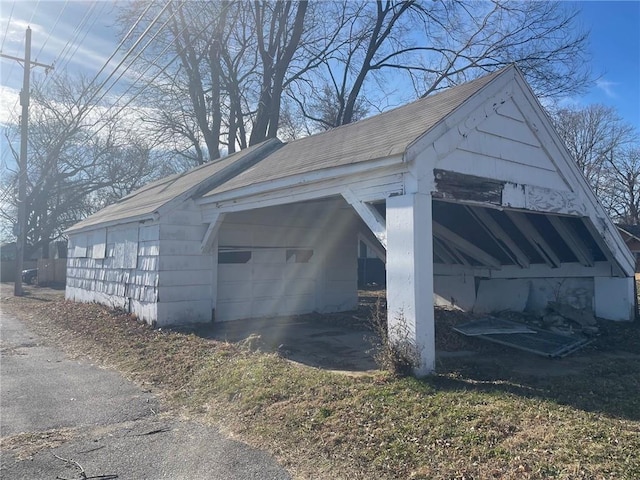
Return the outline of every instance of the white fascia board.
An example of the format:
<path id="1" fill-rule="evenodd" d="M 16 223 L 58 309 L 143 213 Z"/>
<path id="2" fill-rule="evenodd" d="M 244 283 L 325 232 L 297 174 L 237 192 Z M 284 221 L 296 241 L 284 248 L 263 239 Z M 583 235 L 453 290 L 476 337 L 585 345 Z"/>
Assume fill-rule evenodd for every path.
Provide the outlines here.
<path id="1" fill-rule="evenodd" d="M 403 155 L 396 155 L 384 158 L 324 169 L 291 176 L 272 181 L 255 184 L 225 192 L 197 199 L 196 202 L 201 205 L 220 203 L 222 205 L 231 203 L 236 204 L 243 202 L 249 202 L 258 195 L 277 193 L 296 187 L 312 184 L 347 176 L 365 174 L 375 170 L 403 163 Z"/>
<path id="2" fill-rule="evenodd" d="M 63 232 L 65 235 L 83 233 L 99 229 L 125 225 L 132 223 L 143 223 L 149 221 L 155 222 L 159 219 L 159 215 L 157 211 L 150 214 L 145 214 L 127 218 L 123 218 L 102 222 L 92 225 L 88 225 L 84 227 L 78 228 L 71 227 Z"/>

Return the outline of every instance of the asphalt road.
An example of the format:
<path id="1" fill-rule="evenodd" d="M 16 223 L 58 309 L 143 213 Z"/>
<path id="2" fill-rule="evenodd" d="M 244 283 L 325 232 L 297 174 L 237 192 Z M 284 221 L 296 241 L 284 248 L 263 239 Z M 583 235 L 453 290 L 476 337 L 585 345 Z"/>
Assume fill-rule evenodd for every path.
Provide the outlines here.
<path id="1" fill-rule="evenodd" d="M 289 474 L 268 454 L 226 437 L 216 430 L 194 422 L 180 419 L 170 412 L 164 412 L 158 399 L 122 377 L 119 373 L 92 365 L 84 361 L 66 358 L 60 350 L 45 344 L 14 316 L 2 312 L 0 319 L 0 432 L 3 446 L 0 457 L 0 478 L 5 479 L 127 479 L 223 479 L 227 480 L 264 479 L 290 479 Z"/>

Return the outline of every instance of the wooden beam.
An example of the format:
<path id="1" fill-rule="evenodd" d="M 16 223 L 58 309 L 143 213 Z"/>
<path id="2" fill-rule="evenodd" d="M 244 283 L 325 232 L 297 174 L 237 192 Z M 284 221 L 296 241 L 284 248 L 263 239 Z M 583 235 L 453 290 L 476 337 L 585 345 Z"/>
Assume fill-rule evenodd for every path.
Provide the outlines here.
<path id="1" fill-rule="evenodd" d="M 219 230 L 224 219 L 225 215 L 224 213 L 216 213 L 213 217 L 205 234 L 201 243 L 201 253 L 208 253 L 211 251 Z"/>
<path id="2" fill-rule="evenodd" d="M 443 226 L 435 221 L 433 221 L 433 233 L 442 240 L 451 244 L 465 254 L 473 258 L 482 264 L 496 269 L 500 269 L 501 265 L 500 261 L 486 252 L 462 237 Z"/>
<path id="3" fill-rule="evenodd" d="M 505 212 L 510 219 L 523 235 L 536 250 L 550 267 L 557 268 L 561 266 L 561 261 L 550 246 L 534 226 L 523 213 L 506 210 Z"/>
<path id="4" fill-rule="evenodd" d="M 529 259 L 519 246 L 513 240 L 509 235 L 484 208 L 466 206 L 471 215 L 475 218 L 506 254 L 514 260 L 521 268 L 527 268 L 531 265 Z"/>
<path id="5" fill-rule="evenodd" d="M 365 233 L 359 232 L 358 235 L 358 240 L 361 241 L 378 256 L 379 259 L 386 263 L 386 250 L 379 245 L 379 242 L 377 242 L 371 232 L 368 232 L 371 238 Z"/>
<path id="6" fill-rule="evenodd" d="M 588 217 L 583 217 L 582 222 L 588 230 L 611 266 L 613 274 L 616 276 L 626 276 L 625 273 L 620 265 L 617 261 L 614 254 L 608 246 L 602 235 L 593 224 Z"/>
<path id="7" fill-rule="evenodd" d="M 455 263 L 467 266 L 472 266 L 463 253 L 450 243 L 441 242 L 443 241 L 436 238 L 441 243 L 443 247 L 453 258 Z"/>
<path id="8" fill-rule="evenodd" d="M 593 267 L 594 263 L 593 257 L 583 242 L 568 225 L 567 226 L 561 217 L 554 215 L 547 215 L 547 218 L 552 225 L 568 246 L 576 257 L 580 264 L 587 267 Z"/>
<path id="9" fill-rule="evenodd" d="M 443 263 L 450 265 L 459 263 L 456 258 L 453 257 L 450 253 L 444 246 L 443 242 L 438 238 L 434 237 L 433 241 L 434 249 L 434 254 L 438 256 L 439 258 L 443 260 Z"/>
<path id="10" fill-rule="evenodd" d="M 342 193 L 342 195 L 345 199 L 355 210 L 378 240 L 382 246 L 386 249 L 387 243 L 387 239 L 386 224 L 385 220 L 375 208 L 373 205 L 360 201 L 350 189 L 345 189 Z"/>

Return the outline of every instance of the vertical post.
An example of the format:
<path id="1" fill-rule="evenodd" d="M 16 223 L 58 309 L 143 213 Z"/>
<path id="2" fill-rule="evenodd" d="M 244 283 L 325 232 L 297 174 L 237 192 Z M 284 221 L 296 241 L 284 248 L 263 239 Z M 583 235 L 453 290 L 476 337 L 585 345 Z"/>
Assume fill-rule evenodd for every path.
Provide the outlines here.
<path id="1" fill-rule="evenodd" d="M 23 293 L 21 276 L 23 267 L 25 239 L 26 233 L 26 192 L 27 158 L 28 122 L 28 112 L 30 92 L 31 42 L 31 30 L 28 26 L 26 33 L 23 86 L 20 96 L 20 102 L 22 107 L 21 124 L 21 140 L 19 164 L 18 185 L 18 227 L 16 243 L 16 275 L 14 289 L 14 296 L 21 296 Z"/>
<path id="2" fill-rule="evenodd" d="M 415 193 L 387 198 L 386 212 L 387 240 L 387 278 L 388 330 L 391 343 L 410 344 L 415 350 L 417 363 L 414 373 L 418 376 L 424 376 L 435 371 L 435 329 L 433 299 L 433 271 L 432 204 L 431 195 Z"/>

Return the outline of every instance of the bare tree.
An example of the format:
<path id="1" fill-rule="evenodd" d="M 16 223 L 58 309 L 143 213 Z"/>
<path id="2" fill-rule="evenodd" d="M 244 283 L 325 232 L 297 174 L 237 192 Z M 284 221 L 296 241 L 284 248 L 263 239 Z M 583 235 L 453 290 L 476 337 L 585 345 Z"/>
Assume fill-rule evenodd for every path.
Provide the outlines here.
<path id="1" fill-rule="evenodd" d="M 44 90 L 38 82 L 33 86 L 30 122 L 26 204 L 27 208 L 26 256 L 40 247 L 46 259 L 50 242 L 59 238 L 65 229 L 119 197 L 142 185 L 159 172 L 152 160 L 151 148 L 130 134 L 130 125 L 120 125 L 108 115 L 108 109 L 89 102 L 93 95 L 92 87 L 83 78 L 77 81 L 62 77 L 54 77 Z M 15 188 L 17 177 L 17 166 L 7 165 L 0 186 L 4 200 L 0 209 L 0 219 L 15 226 L 17 209 L 15 198 L 11 193 Z M 7 138 L 10 142 L 18 137 L 14 135 L 7 131 Z"/>
<path id="2" fill-rule="evenodd" d="M 610 216 L 620 223 L 627 225 L 640 225 L 640 146 L 636 145 L 632 147 L 621 149 L 609 163 L 608 177 L 609 181 L 605 187 L 604 199 L 609 210 Z"/>
<path id="3" fill-rule="evenodd" d="M 574 107 L 564 107 L 551 112 L 552 119 L 558 132 L 563 139 L 566 146 L 592 188 L 597 195 L 601 194 L 605 186 L 610 182 L 609 173 L 610 167 L 617 162 L 617 155 L 634 140 L 635 131 L 632 127 L 624 123 L 617 113 L 613 108 L 597 104 L 582 108 Z"/>
<path id="4" fill-rule="evenodd" d="M 408 101 L 406 91 L 412 88 L 416 95 L 422 96 L 464 82 L 512 63 L 517 63 L 539 95 L 553 97 L 581 91 L 590 81 L 586 58 L 587 34 L 578 28 L 575 11 L 565 4 L 554 2 L 517 2 L 506 0 L 494 0 L 490 2 L 469 2 L 462 0 L 428 2 L 423 1 L 378 0 L 374 2 L 344 2 L 339 8 L 348 19 L 337 38 L 340 48 L 333 49 L 319 68 L 312 72 L 316 77 L 311 83 L 321 83 L 326 87 L 299 91 L 296 97 L 307 118 L 316 122 L 324 116 L 313 105 L 324 105 L 328 84 L 336 107 L 336 117 L 330 123 L 335 126 L 353 122 L 360 106 L 370 104 L 374 108 L 384 108 L 390 93 Z"/>
<path id="5" fill-rule="evenodd" d="M 355 1 L 231 0 L 216 2 L 171 2 L 167 8 L 156 5 L 146 11 L 146 1 L 126 5 L 121 21 L 124 27 L 144 11 L 147 17 L 136 27 L 142 32 L 159 11 L 165 17 L 153 29 L 157 38 L 140 58 L 162 75 L 143 85 L 146 103 L 150 108 L 145 120 L 154 126 L 156 134 L 184 158 L 196 163 L 213 160 L 226 148 L 229 153 L 278 135 L 282 120 L 289 135 L 317 131 L 349 123 L 374 111 L 446 88 L 516 61 L 540 95 L 553 96 L 580 91 L 589 80 L 585 49 L 587 35 L 576 26 L 576 11 L 566 4 L 557 2 L 522 2 L 507 0 L 480 2 L 461 0 L 399 0 Z"/>

